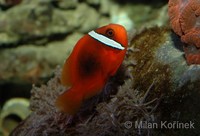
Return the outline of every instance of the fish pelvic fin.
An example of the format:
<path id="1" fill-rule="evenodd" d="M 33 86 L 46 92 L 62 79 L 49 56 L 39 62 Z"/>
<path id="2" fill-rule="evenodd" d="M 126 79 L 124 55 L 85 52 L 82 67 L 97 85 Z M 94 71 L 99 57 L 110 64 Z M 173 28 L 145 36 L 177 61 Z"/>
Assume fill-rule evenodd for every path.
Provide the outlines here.
<path id="1" fill-rule="evenodd" d="M 57 106 L 59 110 L 66 113 L 70 115 L 73 115 L 77 113 L 81 106 L 83 99 L 82 94 L 81 96 L 80 91 L 76 90 L 74 89 L 76 88 L 71 87 L 73 88 L 69 88 L 71 89 L 65 91 L 64 93 L 59 96 L 58 97 L 56 101 L 56 108 Z"/>

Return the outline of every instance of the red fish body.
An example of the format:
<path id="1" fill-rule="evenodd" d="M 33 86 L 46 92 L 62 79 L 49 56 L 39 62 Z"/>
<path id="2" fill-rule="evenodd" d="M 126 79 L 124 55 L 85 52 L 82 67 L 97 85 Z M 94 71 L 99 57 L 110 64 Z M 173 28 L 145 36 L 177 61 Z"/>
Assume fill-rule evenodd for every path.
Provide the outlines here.
<path id="1" fill-rule="evenodd" d="M 87 34 L 80 39 L 75 46 L 72 52 L 66 61 L 63 67 L 61 78 L 61 83 L 65 86 L 70 88 L 58 97 L 56 101 L 56 105 L 58 106 L 60 110 L 72 115 L 76 113 L 80 107 L 83 101 L 99 93 L 106 83 L 107 80 L 116 73 L 124 58 L 126 51 L 128 43 L 127 34 L 125 29 L 123 26 L 115 24 L 111 24 L 101 27 L 94 31 L 92 31 Z"/>

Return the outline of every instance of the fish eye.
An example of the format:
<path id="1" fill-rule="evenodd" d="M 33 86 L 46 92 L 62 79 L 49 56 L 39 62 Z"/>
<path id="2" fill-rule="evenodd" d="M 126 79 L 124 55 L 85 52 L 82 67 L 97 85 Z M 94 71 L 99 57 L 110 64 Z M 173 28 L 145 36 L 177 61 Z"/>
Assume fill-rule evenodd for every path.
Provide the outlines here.
<path id="1" fill-rule="evenodd" d="M 107 29 L 106 34 L 106 36 L 111 37 L 115 36 L 114 35 L 114 30 L 112 29 Z"/>

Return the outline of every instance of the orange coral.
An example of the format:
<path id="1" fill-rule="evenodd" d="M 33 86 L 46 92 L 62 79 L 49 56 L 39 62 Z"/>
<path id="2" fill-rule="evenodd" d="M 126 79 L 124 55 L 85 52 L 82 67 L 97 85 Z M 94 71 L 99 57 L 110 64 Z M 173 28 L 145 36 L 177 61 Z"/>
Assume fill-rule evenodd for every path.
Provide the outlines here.
<path id="1" fill-rule="evenodd" d="M 196 50 L 194 54 L 193 51 L 190 51 L 191 48 L 187 47 L 185 47 L 185 56 L 187 60 L 188 64 L 200 64 L 200 0 L 169 0 L 168 6 L 169 8 L 168 12 L 170 19 L 170 23 L 174 32 L 180 36 L 181 37 L 181 41 L 189 45 L 197 47 L 191 49 Z"/>

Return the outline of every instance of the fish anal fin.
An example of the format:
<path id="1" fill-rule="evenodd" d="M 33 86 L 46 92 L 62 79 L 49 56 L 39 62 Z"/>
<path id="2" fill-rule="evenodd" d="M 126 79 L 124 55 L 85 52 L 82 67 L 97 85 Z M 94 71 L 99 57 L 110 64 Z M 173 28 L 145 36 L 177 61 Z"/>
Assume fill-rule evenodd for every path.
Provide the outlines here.
<path id="1" fill-rule="evenodd" d="M 59 96 L 58 97 L 56 101 L 56 106 L 62 111 L 70 115 L 73 115 L 78 112 L 79 109 L 81 105 L 83 100 L 82 100 L 83 98 L 79 91 L 75 90 L 73 89 L 75 88 L 70 88 L 70 89 L 66 91 L 62 94 Z"/>

